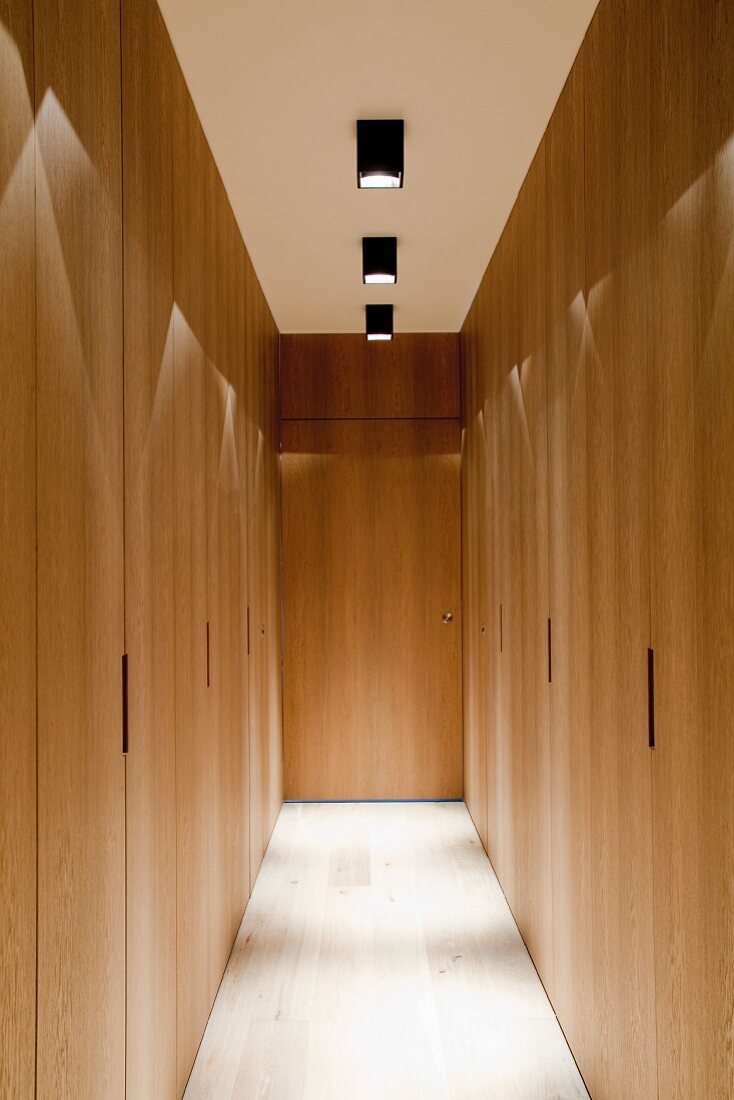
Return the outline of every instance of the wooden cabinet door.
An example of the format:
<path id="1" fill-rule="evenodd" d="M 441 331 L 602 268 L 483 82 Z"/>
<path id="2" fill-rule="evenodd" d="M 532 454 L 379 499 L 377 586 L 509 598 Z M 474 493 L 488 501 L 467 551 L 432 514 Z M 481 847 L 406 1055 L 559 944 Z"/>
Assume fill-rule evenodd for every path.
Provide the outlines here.
<path id="1" fill-rule="evenodd" d="M 497 494 L 494 518 L 497 553 L 497 589 L 500 619 L 500 651 L 497 667 L 497 704 L 495 734 L 495 796 L 497 800 L 498 824 L 496 864 L 509 904 L 516 911 L 520 796 L 519 783 L 522 691 L 521 678 L 522 639 L 523 635 L 520 557 L 521 537 L 519 501 L 520 449 L 523 444 L 522 427 L 516 414 L 519 355 L 517 287 L 517 218 L 513 210 L 493 256 L 492 267 L 495 298 L 491 330 L 494 347 L 494 395 L 498 436 L 497 460 Z"/>
<path id="2" fill-rule="evenodd" d="M 656 1097 L 651 772 L 648 738 L 647 651 L 650 637 L 649 446 L 649 292 L 651 276 L 647 240 L 651 166 L 649 77 L 656 60 L 650 50 L 650 13 L 637 3 L 601 4 L 584 43 L 585 101 L 585 193 L 587 385 L 590 623 L 590 703 L 591 789 L 594 809 L 590 833 L 596 882 L 592 902 L 594 978 L 594 1068 L 588 1087 L 601 1097 L 632 1096 L 652 1100 Z"/>
<path id="3" fill-rule="evenodd" d="M 461 348 L 463 399 L 463 421 L 461 467 L 463 601 L 465 610 L 463 617 L 463 663 L 464 795 L 466 803 L 485 849 L 487 845 L 487 740 L 486 649 L 485 570 L 484 563 L 488 530 L 485 499 L 486 468 L 484 438 L 484 406 L 479 359 L 477 309 L 476 303 L 462 331 Z"/>
<path id="4" fill-rule="evenodd" d="M 519 552 L 517 556 L 517 613 L 522 624 L 518 668 L 520 680 L 517 781 L 517 922 L 547 990 L 552 995 L 552 873 L 551 840 L 549 611 L 548 471 L 546 345 L 546 148 L 542 144 L 529 170 L 517 201 L 518 305 L 519 361 L 512 379 L 515 451 L 509 460 L 517 463 L 518 493 L 514 505 L 519 524 Z"/>
<path id="5" fill-rule="evenodd" d="M 173 201 L 175 56 L 155 0 L 122 0 L 124 298 L 125 304 L 125 621 L 128 662 L 128 753 L 126 763 L 127 916 L 127 966 L 126 1091 L 129 1098 L 168 1098 L 176 1096 L 176 821 L 174 517 L 174 384 Z"/>
<path id="6" fill-rule="evenodd" d="M 0 5 L 0 98 L 2 105 L 0 128 L 0 295 L 4 315 L 0 329 L 0 500 L 2 504 L 2 547 L 0 565 L 0 1096 L 33 1097 L 35 1080 L 36 868 L 36 369 L 35 338 L 35 158 L 32 9 L 26 0 L 1 0 Z"/>
<path id="7" fill-rule="evenodd" d="M 285 633 L 285 797 L 315 799 L 428 798 L 462 795 L 459 445 L 460 423 L 447 421 L 296 421 L 283 423 L 283 558 Z"/>
<path id="8" fill-rule="evenodd" d="M 38 533 L 38 1096 L 123 1096 L 125 1076 L 125 848 L 121 667 L 124 640 L 123 571 L 123 383 L 120 101 L 120 9 L 117 0 L 83 0 L 70 6 L 39 0 L 34 5 L 36 98 Z"/>
<path id="9" fill-rule="evenodd" d="M 280 592 L 280 480 L 278 382 L 278 334 L 264 296 L 248 256 L 246 262 L 246 360 L 249 643 L 250 687 L 249 702 L 250 728 L 250 877 L 254 882 L 282 801 L 281 667 Z"/>
<path id="10" fill-rule="evenodd" d="M 548 447 L 549 474 L 550 611 L 553 627 L 553 680 L 551 692 L 551 751 L 554 973 L 553 1002 L 584 1078 L 590 1083 L 593 1066 L 593 1032 L 592 901 L 596 875 L 590 845 L 593 816 L 589 707 L 589 566 L 587 448 L 587 373 L 588 339 L 586 323 L 584 244 L 583 57 L 579 56 L 560 97 L 546 135 Z"/>
<path id="11" fill-rule="evenodd" d="M 652 534 L 652 639 L 655 679 L 655 745 L 653 761 L 658 1074 L 660 1100 L 717 1100 L 734 1095 L 734 619 L 734 309 L 734 14 L 730 5 L 666 0 L 655 8 L 655 84 L 652 138 L 655 160 L 654 319 Z"/>
<path id="12" fill-rule="evenodd" d="M 207 384 L 205 273 L 206 203 L 205 171 L 206 143 L 182 76 L 176 73 L 176 153 L 178 161 L 174 177 L 174 403 L 175 596 L 177 880 L 177 1079 L 180 1094 L 188 1077 L 210 1009 L 210 791 L 211 732 L 210 728 L 207 557 L 207 468 L 206 435 Z"/>

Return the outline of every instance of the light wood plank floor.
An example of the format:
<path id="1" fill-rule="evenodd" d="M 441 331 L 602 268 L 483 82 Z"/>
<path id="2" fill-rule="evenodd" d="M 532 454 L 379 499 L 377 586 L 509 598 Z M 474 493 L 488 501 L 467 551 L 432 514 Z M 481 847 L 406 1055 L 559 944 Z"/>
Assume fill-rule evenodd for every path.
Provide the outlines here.
<path id="1" fill-rule="evenodd" d="M 285 805 L 282 809 L 249 904 L 186 1091 L 187 1100 L 268 1097 L 349 1100 L 396 1098 L 486 1098 L 490 1100 L 575 1100 L 588 1095 L 464 804 Z"/>

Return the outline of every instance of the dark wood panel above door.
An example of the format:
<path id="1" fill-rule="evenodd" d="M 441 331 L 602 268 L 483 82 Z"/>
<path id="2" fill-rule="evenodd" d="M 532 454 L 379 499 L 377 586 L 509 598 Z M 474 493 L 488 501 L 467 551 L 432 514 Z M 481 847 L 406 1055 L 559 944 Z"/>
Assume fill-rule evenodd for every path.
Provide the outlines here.
<path id="1" fill-rule="evenodd" d="M 281 336 L 281 416 L 285 419 L 460 417 L 460 336 L 452 333 L 407 333 L 398 335 L 392 342 L 369 343 L 362 334 L 294 334 Z"/>

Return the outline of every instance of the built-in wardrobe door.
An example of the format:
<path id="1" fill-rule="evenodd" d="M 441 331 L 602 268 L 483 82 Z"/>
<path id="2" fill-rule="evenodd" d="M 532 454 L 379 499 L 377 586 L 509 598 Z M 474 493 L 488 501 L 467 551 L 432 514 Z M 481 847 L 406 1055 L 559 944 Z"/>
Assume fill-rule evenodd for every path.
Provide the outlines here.
<path id="1" fill-rule="evenodd" d="M 124 300 L 125 313 L 125 625 L 128 660 L 128 752 L 126 762 L 127 910 L 127 1096 L 136 1100 L 171 1097 L 176 1095 L 176 798 L 174 584 L 174 321 L 173 270 L 174 56 L 156 0 L 122 0 Z"/>
<path id="2" fill-rule="evenodd" d="M 496 289 L 498 267 L 493 258 L 486 272 L 478 293 L 480 310 L 478 318 L 479 335 L 478 362 L 482 379 L 485 473 L 486 513 L 487 532 L 485 547 L 486 588 L 485 631 L 484 635 L 486 688 L 487 850 L 494 867 L 498 865 L 502 834 L 501 761 L 498 738 L 498 692 L 502 641 L 501 600 L 501 579 L 499 570 L 500 454 L 499 349 L 495 338 L 499 317 Z"/>
<path id="3" fill-rule="evenodd" d="M 70 5 L 38 0 L 34 4 L 36 106 L 38 530 L 38 1095 L 44 1097 L 123 1097 L 125 1076 L 125 848 L 121 670 L 123 647 L 123 425 L 120 92 L 120 9 L 117 0 L 82 0 Z"/>
<path id="4" fill-rule="evenodd" d="M 210 997 L 213 1001 L 227 961 L 242 911 L 235 912 L 232 901 L 236 878 L 231 860 L 233 847 L 240 844 L 239 820 L 247 813 L 247 796 L 242 786 L 240 755 L 246 748 L 239 723 L 238 702 L 240 615 L 247 613 L 241 606 L 239 583 L 239 472 L 235 426 L 237 394 L 232 338 L 237 326 L 234 296 L 236 277 L 234 236 L 237 232 L 225 191 L 208 148 L 205 155 L 206 203 L 206 340 L 207 532 L 210 728 L 208 822 L 210 837 Z"/>
<path id="5" fill-rule="evenodd" d="M 652 637 L 655 685 L 655 747 L 653 755 L 655 843 L 655 906 L 659 1090 L 660 1100 L 708 1100 L 734 1096 L 734 788 L 734 428 L 734 142 L 734 12 L 731 5 L 666 0 L 654 7 L 655 82 L 653 136 L 656 205 L 653 285 L 656 296 L 653 397 L 652 566 Z"/>
<path id="6" fill-rule="evenodd" d="M 36 585 L 35 254 L 35 170 L 32 11 L 26 0 L 1 0 L 0 5 L 0 293 L 3 315 L 0 330 L 0 495 L 3 523 L 0 569 L 0 1095 L 24 1099 L 34 1095 L 35 1064 L 36 841 Z"/>
<path id="7" fill-rule="evenodd" d="M 262 368 L 263 324 L 263 307 L 258 284 L 250 259 L 246 256 L 245 306 L 246 366 L 248 569 L 249 727 L 249 805 L 250 809 L 249 862 L 250 889 L 254 883 L 263 856 L 263 739 L 267 724 L 267 668 L 265 656 L 265 598 L 267 579 L 264 522 L 266 511 L 265 465 L 265 438 L 263 428 L 264 381 Z"/>
<path id="8" fill-rule="evenodd" d="M 551 705 L 552 856 L 553 876 L 553 1002 L 585 1079 L 590 1085 L 593 1063 L 592 876 L 596 874 L 590 846 L 593 811 L 589 710 L 589 591 L 587 441 L 587 378 L 588 336 L 586 318 L 584 250 L 583 57 L 578 58 L 561 95 L 546 133 L 548 447 L 550 578 L 550 610 L 553 632 Z"/>
<path id="9" fill-rule="evenodd" d="M 651 759 L 648 734 L 647 652 L 650 634 L 649 535 L 649 449 L 648 396 L 650 351 L 649 254 L 644 244 L 648 233 L 651 161 L 649 81 L 655 58 L 650 49 L 650 5 L 621 1 L 600 5 L 584 44 L 585 92 L 585 209 L 587 329 L 589 344 L 587 380 L 589 517 L 591 788 L 594 810 L 590 832 L 595 881 L 592 903 L 594 977 L 594 1072 L 588 1084 L 594 1096 L 656 1098 L 654 999 L 654 944 L 652 862 Z"/>
<path id="10" fill-rule="evenodd" d="M 268 723 L 263 765 L 264 794 L 263 799 L 263 847 L 266 848 L 283 802 L 282 680 L 283 653 L 282 636 L 281 565 L 281 501 L 282 493 L 280 447 L 279 378 L 279 333 L 263 294 L 262 301 L 264 313 L 264 346 L 263 350 L 267 401 L 266 406 L 267 512 L 267 624 L 266 655 L 268 674 Z"/>
<path id="11" fill-rule="evenodd" d="M 235 821 L 238 833 L 232 853 L 234 901 L 236 911 L 243 912 L 250 895 L 250 833 L 251 829 L 250 750 L 250 637 L 248 534 L 248 450 L 246 320 L 246 278 L 248 259 L 244 243 L 238 233 L 235 242 L 235 279 L 233 312 L 236 320 L 232 348 L 236 394 L 233 408 L 237 471 L 239 483 L 237 520 L 238 524 L 237 550 L 239 563 L 238 579 L 240 615 L 232 624 L 239 629 L 239 670 L 236 674 L 236 713 L 238 749 L 236 753 L 239 774 L 235 782 L 241 792 L 242 804 Z"/>
<path id="12" fill-rule="evenodd" d="M 249 623 L 250 664 L 250 876 L 253 884 L 282 800 L 282 758 L 280 677 L 281 661 L 279 577 L 279 541 L 280 488 L 278 422 L 278 336 L 270 312 L 251 263 L 248 257 L 246 273 L 247 468 Z"/>
<path id="13" fill-rule="evenodd" d="M 549 547 L 548 537 L 546 325 L 546 145 L 542 142 L 518 196 L 517 210 L 519 360 L 516 373 L 511 376 L 513 436 L 518 443 L 511 460 L 517 463 L 518 487 L 515 508 L 519 524 L 519 551 L 515 559 L 518 585 L 516 614 L 521 622 L 518 671 L 520 698 L 518 704 L 516 791 L 517 870 L 516 919 L 548 992 L 552 995 L 552 903 L 550 729 Z"/>
<path id="14" fill-rule="evenodd" d="M 498 809 L 498 834 L 496 867 L 509 903 L 515 912 L 517 897 L 517 871 L 520 801 L 519 783 L 521 722 L 521 661 L 523 636 L 520 557 L 521 539 L 519 501 L 519 456 L 523 441 L 523 428 L 517 413 L 517 379 L 519 360 L 517 287 L 517 217 L 513 210 L 492 258 L 492 275 L 495 298 L 491 330 L 495 348 L 495 385 L 497 448 L 497 494 L 494 520 L 497 545 L 497 591 L 500 621 L 500 653 L 497 669 L 497 711 L 495 733 L 496 796 Z"/>
<path id="15" fill-rule="evenodd" d="M 211 742 L 209 692 L 210 666 L 209 626 L 207 616 L 207 469 L 206 424 L 207 401 L 206 308 L 206 201 L 205 160 L 210 153 L 182 76 L 177 70 L 175 84 L 174 263 L 174 464 L 175 537 L 174 545 L 177 853 L 177 1088 L 182 1094 L 204 1029 L 211 1004 L 210 956 L 210 768 Z"/>
<path id="16" fill-rule="evenodd" d="M 486 468 L 484 438 L 484 405 L 478 357 L 479 328 L 478 321 L 479 306 L 476 299 L 461 333 L 462 411 L 463 416 L 461 469 L 462 481 L 462 500 L 463 662 L 464 796 L 468 808 L 483 844 L 487 848 L 487 744 L 486 721 L 487 708 L 486 685 L 486 592 L 484 563 L 488 520 L 485 507 Z"/>

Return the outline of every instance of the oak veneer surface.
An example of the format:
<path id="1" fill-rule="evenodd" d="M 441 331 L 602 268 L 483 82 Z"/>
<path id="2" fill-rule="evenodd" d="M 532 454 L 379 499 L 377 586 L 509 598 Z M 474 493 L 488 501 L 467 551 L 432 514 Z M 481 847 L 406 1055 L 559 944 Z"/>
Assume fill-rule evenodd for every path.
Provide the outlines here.
<path id="1" fill-rule="evenodd" d="M 487 852 L 494 866 L 498 865 L 502 832 L 502 807 L 498 748 L 499 682 L 502 641 L 501 580 L 499 567 L 500 469 L 500 408 L 499 395 L 501 354 L 496 334 L 499 330 L 501 313 L 496 287 L 499 274 L 499 263 L 492 258 L 478 291 L 479 316 L 478 349 L 478 367 L 481 377 L 481 391 L 484 396 L 484 409 L 486 510 L 488 525 L 485 547 L 486 575 L 486 646 L 485 669 L 487 690 L 486 757 L 487 809 Z"/>
<path id="2" fill-rule="evenodd" d="M 631 1096 L 656 1099 L 651 756 L 648 737 L 647 651 L 650 637 L 649 425 L 650 291 L 652 274 L 648 252 L 641 244 L 647 229 L 652 151 L 650 144 L 650 77 L 656 60 L 651 48 L 652 4 L 618 1 L 600 5 L 584 42 L 585 100 L 585 214 L 587 326 L 589 345 L 587 384 L 590 618 L 590 741 L 594 811 L 590 833 L 596 882 L 605 888 L 593 890 L 594 1069 L 589 1088 L 600 1097 Z"/>
<path id="3" fill-rule="evenodd" d="M 268 673 L 268 733 L 264 772 L 264 846 L 268 843 L 283 801 L 282 671 L 283 659 L 282 623 L 281 527 L 282 487 L 280 454 L 279 379 L 279 333 L 263 295 L 265 311 L 265 341 L 264 354 L 268 433 L 266 438 L 268 466 L 267 497 L 269 506 L 267 516 L 267 580 L 269 628 L 266 654 Z"/>
<path id="4" fill-rule="evenodd" d="M 236 909 L 242 912 L 250 896 L 252 881 L 250 876 L 251 793 L 250 770 L 250 714 L 252 681 L 250 649 L 248 528 L 249 522 L 248 433 L 247 405 L 249 364 L 247 354 L 246 321 L 247 316 L 246 295 L 247 252 L 240 236 L 234 241 L 235 259 L 234 312 L 236 316 L 236 335 L 232 353 L 236 393 L 232 412 L 239 485 L 237 522 L 238 526 L 239 593 L 240 614 L 232 623 L 239 632 L 239 674 L 237 678 L 237 715 L 239 754 L 236 764 L 239 774 L 235 784 L 241 795 L 246 812 L 237 814 L 239 833 L 231 853 L 234 866 L 232 871 L 235 893 Z"/>
<path id="5" fill-rule="evenodd" d="M 174 56 L 159 10 L 153 0 L 122 0 L 124 297 L 125 307 L 125 498 L 126 648 L 128 655 L 128 752 L 126 763 L 127 914 L 127 989 L 126 1068 L 127 1096 L 143 1099 L 176 1097 L 176 820 L 175 667 L 174 332 L 173 264 Z"/>
<path id="6" fill-rule="evenodd" d="M 518 443 L 516 456 L 519 488 L 515 509 L 518 513 L 520 550 L 515 560 L 516 603 L 521 623 L 519 665 L 521 681 L 520 728 L 523 732 L 518 746 L 517 869 L 517 898 L 516 919 L 548 993 L 552 996 L 553 978 L 550 717 L 549 653 L 548 648 L 549 582 L 548 471 L 546 343 L 546 146 L 542 144 L 529 170 L 517 202 L 517 243 L 519 354 L 518 370 L 511 380 L 514 399 L 514 433 Z"/>
<path id="7" fill-rule="evenodd" d="M 177 169 L 174 174 L 174 404 L 175 595 L 177 859 L 177 1092 L 183 1091 L 211 1005 L 210 936 L 211 754 L 210 698 L 207 683 L 207 356 L 204 349 L 206 302 L 206 142 L 181 74 L 175 72 L 175 142 Z"/>
<path id="8" fill-rule="evenodd" d="M 488 519 L 484 494 L 485 482 L 484 407 L 481 391 L 481 377 L 478 366 L 478 308 L 476 302 L 461 335 L 462 345 L 463 421 L 461 467 L 462 479 L 462 502 L 463 640 L 462 668 L 463 692 L 464 793 L 466 804 L 485 848 L 487 844 L 487 754 L 486 720 L 487 716 L 485 644 L 486 632 L 485 592 L 483 562 L 486 556 L 485 544 L 488 532 Z"/>
<path id="9" fill-rule="evenodd" d="M 225 783 L 230 771 L 226 757 L 230 720 L 232 673 L 228 641 L 230 616 L 240 609 L 232 604 L 234 595 L 230 564 L 232 497 L 237 492 L 235 443 L 231 417 L 232 392 L 225 361 L 227 324 L 225 290 L 228 276 L 224 220 L 226 195 L 207 147 L 204 157 L 206 198 L 205 273 L 206 419 L 207 562 L 207 620 L 209 624 L 209 778 L 207 798 L 207 826 L 209 830 L 209 997 L 213 1000 L 233 941 L 229 935 L 228 888 L 230 869 L 226 856 L 229 808 Z"/>
<path id="10" fill-rule="evenodd" d="M 3 304 L 3 321 L 0 330 L 0 497 L 3 517 L 2 548 L 0 555 L 0 1096 L 32 1097 L 35 1083 L 36 865 L 36 562 L 35 168 L 33 52 L 32 12 L 25 0 L 2 0 L 0 7 L 0 161 L 0 299 Z"/>
<path id="11" fill-rule="evenodd" d="M 734 710 L 734 384 L 733 242 L 734 233 L 734 14 L 731 5 L 664 0 L 652 19 L 656 60 L 653 122 L 655 231 L 652 243 L 654 312 L 652 529 L 652 643 L 655 654 L 656 744 L 653 756 L 657 1009 L 660 1100 L 721 1098 L 734 1096 L 734 738 L 731 727 Z"/>
<path id="12" fill-rule="evenodd" d="M 123 1097 L 125 1077 L 125 820 L 121 714 L 121 658 L 124 640 L 123 487 L 123 386 L 120 74 L 120 9 L 112 0 L 59 5 L 48 0 L 36 0 L 34 7 L 35 56 L 37 252 L 38 670 L 38 978 L 37 1095 Z"/>
<path id="13" fill-rule="evenodd" d="M 392 342 L 368 342 L 362 334 L 314 334 L 282 335 L 281 340 L 281 415 L 284 419 L 331 418 L 459 417 L 461 413 L 460 373 L 460 339 L 457 333 L 397 334 Z"/>
<path id="14" fill-rule="evenodd" d="M 345 1095 L 363 1100 L 470 1096 L 498 1100 L 585 1100 L 587 1093 L 464 805 L 444 804 L 413 805 L 287 805 L 282 810 L 188 1085 L 186 1099 L 264 1096 L 342 1100 Z"/>
<path id="15" fill-rule="evenodd" d="M 251 888 L 257 876 L 265 847 L 264 842 L 263 738 L 266 734 L 268 705 L 266 652 L 267 616 L 267 565 L 264 528 L 267 507 L 266 468 L 267 463 L 264 409 L 266 399 L 262 356 L 264 345 L 264 311 L 255 274 L 250 259 L 246 256 L 245 288 L 247 393 L 246 398 L 247 430 L 248 587 L 248 644 L 250 655 L 249 730 L 249 801 L 250 805 L 249 872 Z"/>
<path id="16" fill-rule="evenodd" d="M 550 570 L 550 611 L 553 633 L 553 679 L 551 695 L 552 864 L 553 870 L 553 1002 L 584 1078 L 593 1093 L 593 1017 L 592 917 L 596 875 L 590 844 L 594 812 L 590 742 L 589 587 L 587 378 L 589 349 L 585 296 L 584 182 L 583 137 L 585 67 L 583 55 L 577 59 L 546 132 L 547 302 L 548 467 Z"/>
<path id="17" fill-rule="evenodd" d="M 326 799 L 458 797 L 462 791 L 459 425 L 458 421 L 283 421 L 283 559 L 285 660 L 284 703 L 285 792 L 288 798 Z M 441 619 L 448 611 L 455 617 L 448 626 Z"/>
<path id="18" fill-rule="evenodd" d="M 497 478 L 496 519 L 498 595 L 502 610 L 502 643 L 498 665 L 495 740 L 495 796 L 498 807 L 498 827 L 495 866 L 511 907 L 515 908 L 517 901 L 517 865 L 519 841 L 520 787 L 519 782 L 522 686 L 521 679 L 521 648 L 524 626 L 521 616 L 521 587 L 520 564 L 521 541 L 520 516 L 519 451 L 523 444 L 522 428 L 516 415 L 516 382 L 519 365 L 519 341 L 517 287 L 517 212 L 515 208 L 509 219 L 493 257 L 496 309 L 491 337 L 495 345 L 495 399 L 497 403 L 497 427 L 500 445 Z"/>
<path id="19" fill-rule="evenodd" d="M 245 278 L 246 293 L 247 433 L 249 633 L 251 679 L 250 702 L 250 790 L 251 812 L 250 845 L 250 878 L 254 881 L 282 800 L 281 648 L 279 567 L 280 463 L 278 437 L 278 333 L 251 263 L 247 256 Z"/>

